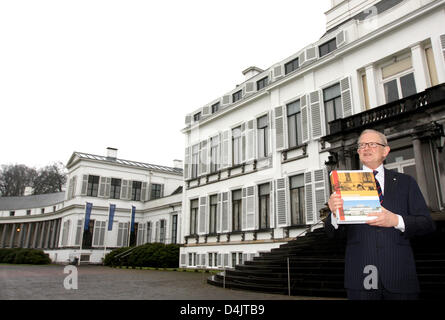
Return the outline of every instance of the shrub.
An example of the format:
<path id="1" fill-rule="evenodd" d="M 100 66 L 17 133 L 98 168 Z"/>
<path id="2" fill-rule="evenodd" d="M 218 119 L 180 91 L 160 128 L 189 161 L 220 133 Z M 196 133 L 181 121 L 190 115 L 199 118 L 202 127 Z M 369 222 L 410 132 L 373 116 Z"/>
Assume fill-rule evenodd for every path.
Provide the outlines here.
<path id="1" fill-rule="evenodd" d="M 51 260 L 48 254 L 46 254 L 41 250 L 36 249 L 14 248 L 4 248 L 0 250 L 0 263 L 19 264 L 50 264 Z"/>

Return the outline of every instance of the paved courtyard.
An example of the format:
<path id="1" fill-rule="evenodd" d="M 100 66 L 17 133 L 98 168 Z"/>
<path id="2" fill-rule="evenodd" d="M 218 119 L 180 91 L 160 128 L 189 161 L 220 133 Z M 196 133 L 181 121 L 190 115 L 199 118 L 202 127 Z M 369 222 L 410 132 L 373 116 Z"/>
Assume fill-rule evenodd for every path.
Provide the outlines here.
<path id="1" fill-rule="evenodd" d="M 316 300 L 311 297 L 301 297 L 260 293 L 256 292 L 226 289 L 212 286 L 205 283 L 210 273 L 147 270 L 125 269 L 117 269 L 100 266 L 81 266 L 77 268 L 78 281 L 76 289 L 65 290 L 64 282 L 73 285 L 73 281 L 64 280 L 68 277 L 72 277 L 73 273 L 64 273 L 64 266 L 56 265 L 35 266 L 31 265 L 14 265 L 0 264 L 0 300 L 119 300 L 264 300 Z"/>

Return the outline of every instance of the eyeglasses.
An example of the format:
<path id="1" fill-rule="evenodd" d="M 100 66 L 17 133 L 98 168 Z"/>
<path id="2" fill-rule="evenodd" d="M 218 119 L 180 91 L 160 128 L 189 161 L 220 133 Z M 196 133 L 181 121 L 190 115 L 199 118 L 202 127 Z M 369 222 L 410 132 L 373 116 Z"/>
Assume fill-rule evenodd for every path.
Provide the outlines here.
<path id="1" fill-rule="evenodd" d="M 366 143 L 358 143 L 357 146 L 357 150 L 365 149 L 366 147 L 373 148 L 377 148 L 375 147 L 380 146 L 384 147 L 387 146 L 387 145 L 375 142 L 370 142 Z"/>

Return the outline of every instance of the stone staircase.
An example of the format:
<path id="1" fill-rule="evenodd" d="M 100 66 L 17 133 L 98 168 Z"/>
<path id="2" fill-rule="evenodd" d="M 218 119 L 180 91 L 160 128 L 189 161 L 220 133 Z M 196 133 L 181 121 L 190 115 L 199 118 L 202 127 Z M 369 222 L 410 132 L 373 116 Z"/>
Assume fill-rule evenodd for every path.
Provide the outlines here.
<path id="1" fill-rule="evenodd" d="M 226 271 L 211 277 L 207 280 L 209 284 L 227 288 L 233 288 L 288 295 L 341 298 L 346 298 L 346 293 L 343 282 L 345 243 L 345 239 L 329 239 L 321 227 L 304 236 L 291 241 L 253 259 Z M 421 289 L 420 299 L 445 299 L 445 225 L 443 221 L 436 222 L 437 229 L 434 234 L 420 238 L 411 241 L 416 261 L 416 265 Z"/>

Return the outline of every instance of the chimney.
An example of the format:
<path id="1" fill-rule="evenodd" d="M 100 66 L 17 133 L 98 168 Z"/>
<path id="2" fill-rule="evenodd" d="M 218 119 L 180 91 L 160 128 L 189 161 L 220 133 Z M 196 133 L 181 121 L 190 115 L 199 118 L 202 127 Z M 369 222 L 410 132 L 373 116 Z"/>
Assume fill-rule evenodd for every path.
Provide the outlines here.
<path id="1" fill-rule="evenodd" d="M 116 160 L 117 156 L 117 153 L 118 149 L 109 147 L 107 149 L 107 159 L 110 160 Z"/>
<path id="2" fill-rule="evenodd" d="M 257 67 L 253 66 L 252 66 L 242 71 L 242 72 L 246 79 L 247 80 L 251 78 L 264 71 L 264 70 L 261 69 Z"/>
<path id="3" fill-rule="evenodd" d="M 175 159 L 174 161 L 173 159 L 174 164 L 174 168 L 183 169 L 183 162 L 184 161 L 180 160 Z"/>

